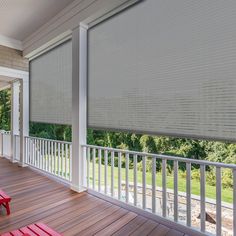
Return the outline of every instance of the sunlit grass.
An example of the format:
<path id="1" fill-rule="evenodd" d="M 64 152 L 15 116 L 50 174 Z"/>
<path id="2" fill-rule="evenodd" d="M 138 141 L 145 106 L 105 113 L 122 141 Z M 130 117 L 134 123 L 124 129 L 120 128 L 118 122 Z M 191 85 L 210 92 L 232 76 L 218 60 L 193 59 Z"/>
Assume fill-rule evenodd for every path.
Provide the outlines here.
<path id="1" fill-rule="evenodd" d="M 222 188 L 222 201 L 229 203 L 233 203 L 233 193 L 232 189 L 228 188 Z M 212 186 L 207 183 L 206 184 L 206 197 L 212 199 L 216 200 L 216 187 Z M 179 171 L 178 184 L 178 188 L 179 192 L 186 192 L 186 178 L 185 178 L 181 175 L 182 171 Z M 192 194 L 199 196 L 200 196 L 200 184 L 198 180 L 192 178 L 191 182 Z M 167 188 L 169 189 L 173 189 L 174 187 L 174 179 L 173 175 L 167 175 Z M 157 171 L 156 176 L 156 183 L 157 187 L 162 187 L 162 173 Z M 118 167 L 114 167 L 114 186 L 117 190 L 118 186 Z M 152 184 L 152 175 L 149 171 L 146 174 L 146 184 L 151 186 Z M 105 171 L 104 165 L 101 165 L 101 185 L 104 185 Z M 137 171 L 137 181 L 140 186 L 142 183 L 142 171 Z M 107 168 L 108 184 L 110 184 L 111 180 L 111 166 L 108 165 Z M 134 178 L 133 169 L 129 169 L 129 182 L 132 183 Z M 95 175 L 96 185 L 98 182 L 98 163 L 96 163 L 95 166 Z M 121 168 L 121 171 L 122 181 L 125 181 L 125 168 Z M 90 164 L 90 184 L 92 184 L 92 161 Z"/>
<path id="2" fill-rule="evenodd" d="M 56 174 L 65 178 L 69 178 L 70 164 L 67 158 L 67 172 L 65 169 L 65 160 L 58 161 L 57 156 L 55 159 L 55 165 L 53 159 L 53 170 L 52 172 Z M 233 203 L 233 190 L 230 188 L 222 188 L 222 201 L 229 203 Z M 184 172 L 179 171 L 178 184 L 178 192 L 186 192 L 186 178 L 181 174 Z M 205 190 L 206 188 L 206 197 L 212 199 L 216 200 L 216 187 L 206 183 Z M 200 182 L 196 179 L 191 179 L 191 193 L 195 195 L 200 196 Z M 167 174 L 167 188 L 173 190 L 174 186 L 174 179 L 173 174 Z M 162 173 L 157 171 L 156 176 L 156 187 L 162 187 Z M 114 188 L 118 189 L 118 167 L 114 167 Z M 146 174 L 146 184 L 152 186 L 152 175 L 149 171 Z M 104 165 L 101 165 L 101 185 L 104 185 L 105 168 Z M 111 166 L 107 165 L 107 172 L 108 184 L 112 183 L 111 182 Z M 138 185 L 142 185 L 142 171 L 137 171 L 137 179 Z M 132 183 L 134 179 L 134 174 L 133 169 L 129 169 L 129 182 Z M 95 178 L 96 186 L 98 183 L 98 162 L 95 165 Z M 90 166 L 90 184 L 92 184 L 92 173 L 93 167 L 91 161 Z M 121 168 L 122 181 L 125 181 L 125 168 Z M 45 163 L 51 163 L 50 160 L 48 162 L 46 157 L 45 159 Z M 61 166 L 63 166 L 63 170 L 62 172 Z M 53 171 L 55 166 L 55 172 Z"/>

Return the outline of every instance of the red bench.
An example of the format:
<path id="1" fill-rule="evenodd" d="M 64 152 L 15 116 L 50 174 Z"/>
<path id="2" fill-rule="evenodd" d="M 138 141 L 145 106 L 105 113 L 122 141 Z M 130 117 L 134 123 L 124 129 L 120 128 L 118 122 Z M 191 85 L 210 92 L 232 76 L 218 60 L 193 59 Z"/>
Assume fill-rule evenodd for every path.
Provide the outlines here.
<path id="1" fill-rule="evenodd" d="M 0 189 L 0 207 L 1 205 L 5 207 L 8 215 L 10 214 L 10 208 L 9 204 L 11 200 L 11 199 L 5 192 Z"/>
<path id="2" fill-rule="evenodd" d="M 62 236 L 62 235 L 53 230 L 46 225 L 42 223 L 36 223 L 22 228 L 17 230 L 12 231 L 7 233 L 5 233 L 1 235 L 0 236 Z"/>

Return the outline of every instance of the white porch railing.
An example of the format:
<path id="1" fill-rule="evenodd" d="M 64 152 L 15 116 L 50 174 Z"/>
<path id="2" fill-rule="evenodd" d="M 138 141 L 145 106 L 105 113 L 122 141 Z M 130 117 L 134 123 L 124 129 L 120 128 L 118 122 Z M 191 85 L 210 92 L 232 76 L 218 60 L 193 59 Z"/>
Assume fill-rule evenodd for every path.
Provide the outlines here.
<path id="1" fill-rule="evenodd" d="M 228 235 L 236 235 L 236 165 L 225 164 L 163 155 L 137 152 L 89 145 L 84 145 L 84 154 L 87 161 L 87 188 L 94 190 L 111 197 L 143 209 L 143 210 L 150 211 L 154 214 L 161 214 L 162 217 L 174 219 L 174 221 L 197 229 L 204 233 L 209 232 L 218 235 L 223 235 L 223 230 L 227 230 Z M 229 204 L 231 209 L 229 211 L 231 215 L 231 230 L 225 229 L 222 223 L 223 219 L 222 210 L 224 207 L 222 204 L 222 169 L 229 169 L 232 173 L 234 179 L 233 186 L 233 204 Z M 216 210 L 216 223 L 210 230 L 206 217 L 207 208 L 209 205 L 206 195 L 206 167 L 211 167 L 215 169 L 216 181 L 216 188 L 215 192 L 216 198 L 214 205 Z M 193 211 L 192 206 L 194 201 L 191 184 L 192 180 L 191 173 L 192 165 L 198 165 L 200 173 L 200 181 L 199 218 L 200 216 L 199 224 L 193 221 Z M 179 164 L 186 166 L 186 191 L 184 199 L 179 192 Z M 173 165 L 173 187 L 172 196 L 170 196 L 170 190 L 167 189 L 167 163 Z M 157 164 L 160 164 L 161 174 L 161 188 L 157 186 Z M 147 165 L 151 171 L 151 186 L 147 186 L 147 175 L 146 171 Z M 137 170 L 138 160 L 141 162 L 141 173 Z M 132 169 L 130 169 L 130 159 L 133 159 Z M 172 217 L 170 215 L 170 210 L 172 204 L 173 213 Z M 158 204 L 157 198 L 161 198 L 161 203 Z M 183 206 L 180 205 L 185 205 L 184 216 L 183 218 Z"/>
<path id="2" fill-rule="evenodd" d="M 0 139 L 1 139 L 0 143 L 1 147 L 0 148 L 1 152 L 1 156 L 3 156 L 9 158 L 11 155 L 11 131 L 7 131 L 1 130 L 0 133 Z"/>
<path id="3" fill-rule="evenodd" d="M 26 164 L 28 165 L 44 171 L 53 175 L 57 176 L 57 177 L 69 182 L 71 181 L 71 167 L 72 163 L 71 159 L 72 153 L 72 145 L 70 142 L 66 142 L 47 139 L 31 137 L 25 137 L 25 156 Z"/>
<path id="4" fill-rule="evenodd" d="M 204 233 L 211 233 L 217 235 L 225 235 L 224 232 L 227 231 L 228 235 L 236 235 L 236 165 L 225 164 L 170 156 L 130 151 L 90 145 L 83 145 L 83 157 L 86 162 L 87 166 L 86 182 L 84 187 L 121 201 L 125 203 L 166 218 L 171 219 L 178 223 L 197 229 Z M 25 160 L 26 164 L 52 175 L 69 183 L 71 182 L 72 170 L 72 144 L 67 142 L 31 137 L 25 137 Z M 222 172 L 225 168 L 232 172 L 233 179 L 232 204 L 225 204 L 222 200 Z M 209 167 L 213 168 L 215 171 L 216 184 L 215 191 L 216 200 L 206 198 L 206 169 Z M 2 157 L 10 153 L 11 143 L 11 137 L 10 132 L 1 132 L 1 143 L 0 141 Z M 200 179 L 199 183 L 200 189 L 199 197 L 193 194 L 192 184 L 192 165 L 199 166 Z M 185 191 L 179 190 L 183 180 L 179 175 L 179 168 L 184 165 L 186 168 L 186 177 L 184 181 Z M 209 207 L 214 208 L 216 224 L 209 223 L 206 218 L 206 212 L 209 213 Z M 173 189 L 168 189 L 168 181 L 170 181 L 170 177 L 167 172 L 172 165 L 172 173 Z M 17 153 L 19 153 L 19 136 L 15 136 L 15 159 L 17 159 Z M 229 217 L 228 226 L 231 228 L 225 228 L 224 221 L 227 217 L 225 213 L 226 210 Z M 196 216 L 192 213 L 197 209 L 200 218 L 196 223 Z M 151 173 L 145 172 L 148 168 Z M 157 173 L 157 165 L 159 169 Z"/>
<path id="5" fill-rule="evenodd" d="M 13 153 L 15 161 L 20 161 L 20 135 L 15 135 L 14 138 L 14 148 L 13 152 L 14 154 Z"/>
<path id="6" fill-rule="evenodd" d="M 14 159 L 14 161 L 20 161 L 20 135 L 14 135 L 13 140 L 14 144 L 13 147 L 11 142 L 12 142 L 11 131 L 2 131 L 4 130 L 0 131 L 0 155 L 6 157 L 6 158 L 10 158 L 13 153 Z M 13 148 L 13 151 L 12 149 Z"/>

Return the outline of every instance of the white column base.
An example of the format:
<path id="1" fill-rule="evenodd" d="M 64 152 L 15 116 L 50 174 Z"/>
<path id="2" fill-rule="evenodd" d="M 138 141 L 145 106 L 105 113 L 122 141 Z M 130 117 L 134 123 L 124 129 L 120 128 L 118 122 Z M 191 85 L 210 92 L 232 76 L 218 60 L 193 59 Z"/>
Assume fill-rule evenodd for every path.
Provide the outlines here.
<path id="1" fill-rule="evenodd" d="M 21 167 L 28 167 L 28 165 L 20 162 L 18 162 L 18 166 Z"/>
<path id="2" fill-rule="evenodd" d="M 78 186 L 71 184 L 70 189 L 71 187 L 71 191 L 72 190 L 79 193 L 87 191 L 87 189 L 83 187 L 79 186 Z"/>
<path id="3" fill-rule="evenodd" d="M 10 158 L 10 162 L 14 164 L 14 163 L 18 163 L 18 161 L 12 158 Z"/>

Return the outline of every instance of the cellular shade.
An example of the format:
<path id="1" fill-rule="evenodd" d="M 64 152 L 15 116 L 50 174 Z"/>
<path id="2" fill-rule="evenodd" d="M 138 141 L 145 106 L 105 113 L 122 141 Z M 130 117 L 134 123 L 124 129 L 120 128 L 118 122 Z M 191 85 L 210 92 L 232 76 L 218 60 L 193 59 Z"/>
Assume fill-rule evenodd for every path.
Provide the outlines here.
<path id="1" fill-rule="evenodd" d="M 125 130 L 150 134 L 175 135 L 185 137 L 207 138 L 225 140 L 236 140 L 236 32 L 235 28 L 236 16 L 236 1 L 170 0 L 146 0 L 115 16 L 91 28 L 88 33 L 88 123 L 90 127 L 97 128 L 119 130 Z"/>
<path id="2" fill-rule="evenodd" d="M 55 124 L 71 124 L 72 120 L 72 50 L 72 41 L 67 41 L 46 53 L 31 61 L 30 64 L 30 120 L 34 122 L 39 122 Z"/>

